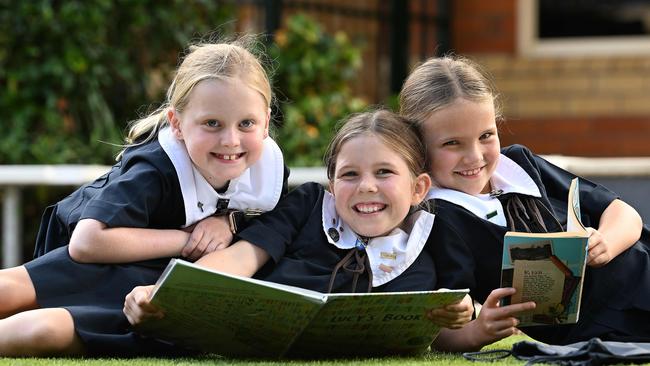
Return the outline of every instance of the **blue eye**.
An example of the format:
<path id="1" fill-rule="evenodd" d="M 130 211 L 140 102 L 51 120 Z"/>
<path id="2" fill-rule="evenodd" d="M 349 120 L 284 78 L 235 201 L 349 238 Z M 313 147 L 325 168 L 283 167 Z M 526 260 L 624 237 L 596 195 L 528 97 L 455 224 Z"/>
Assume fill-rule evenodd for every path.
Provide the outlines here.
<path id="1" fill-rule="evenodd" d="M 441 145 L 446 146 L 450 146 L 457 145 L 460 143 L 456 140 L 453 140 L 445 142 Z"/>
<path id="2" fill-rule="evenodd" d="M 480 137 L 481 140 L 484 140 L 489 138 L 493 136 L 495 134 L 491 132 L 487 132 L 483 134 Z"/>
<path id="3" fill-rule="evenodd" d="M 376 173 L 377 175 L 382 176 L 388 175 L 393 173 L 391 170 L 387 169 L 379 169 Z"/>
<path id="4" fill-rule="evenodd" d="M 240 122 L 240 126 L 243 128 L 250 128 L 254 126 L 255 124 L 254 120 L 248 119 Z"/>
<path id="5" fill-rule="evenodd" d="M 210 127 L 217 127 L 219 126 L 219 122 L 217 120 L 211 119 L 205 122 L 206 125 Z"/>

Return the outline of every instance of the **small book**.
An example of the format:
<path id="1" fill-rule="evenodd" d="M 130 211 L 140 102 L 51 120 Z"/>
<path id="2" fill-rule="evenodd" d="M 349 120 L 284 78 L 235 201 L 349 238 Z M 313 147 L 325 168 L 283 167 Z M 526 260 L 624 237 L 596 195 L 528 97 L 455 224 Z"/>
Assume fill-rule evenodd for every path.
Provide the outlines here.
<path id="1" fill-rule="evenodd" d="M 300 288 L 232 275 L 207 269 L 182 260 L 173 259 L 159 279 L 152 293 L 151 302 L 162 309 L 166 315 L 161 319 L 145 322 L 136 329 L 142 334 L 207 353 L 233 357 L 329 357 L 382 355 L 387 354 L 418 354 L 426 351 L 441 329 L 424 316 L 427 310 L 460 301 L 469 290 L 447 290 L 387 293 L 353 293 L 325 294 Z"/>
<path id="2" fill-rule="evenodd" d="M 576 323 L 578 321 L 584 275 L 586 266 L 588 245 L 588 234 L 580 219 L 579 185 L 578 178 L 573 178 L 568 192 L 567 231 L 555 233 L 532 233 L 506 232 L 504 239 L 501 280 L 501 287 L 513 287 L 517 289 L 516 295 L 502 299 L 502 305 L 532 301 L 536 302 L 536 309 L 520 314 L 520 326 L 528 326 Z"/>

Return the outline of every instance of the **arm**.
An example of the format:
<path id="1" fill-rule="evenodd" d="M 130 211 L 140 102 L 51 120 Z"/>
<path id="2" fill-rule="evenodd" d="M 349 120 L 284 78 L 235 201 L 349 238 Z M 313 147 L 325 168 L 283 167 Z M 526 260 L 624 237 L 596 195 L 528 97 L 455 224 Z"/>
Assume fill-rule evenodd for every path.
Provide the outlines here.
<path id="1" fill-rule="evenodd" d="M 247 241 L 240 240 L 227 248 L 217 251 L 208 254 L 199 259 L 196 263 L 207 268 L 224 272 L 231 274 L 248 277 L 252 276 L 267 262 L 270 257 L 268 253 L 263 249 Z"/>
<path id="2" fill-rule="evenodd" d="M 499 304 L 501 298 L 515 294 L 515 289 L 511 288 L 499 288 L 492 291 L 486 300 L 479 314 L 478 318 L 472 321 L 466 326 L 459 329 L 442 329 L 439 335 L 433 343 L 432 347 L 438 350 L 451 352 L 472 351 L 480 350 L 484 346 L 509 336 L 515 333 L 518 321 L 514 316 L 518 313 L 535 308 L 535 302 L 529 302 L 509 305 L 501 307 Z"/>
<path id="3" fill-rule="evenodd" d="M 123 263 L 158 258 L 179 256 L 183 248 L 188 241 L 190 234 L 181 230 L 171 229 L 156 229 L 121 227 L 109 228 L 106 224 L 94 219 L 84 219 L 79 221 L 71 237 L 68 249 L 71 257 L 76 261 L 84 263 Z"/>
<path id="4" fill-rule="evenodd" d="M 83 263 L 123 263 L 157 258 L 182 256 L 190 260 L 196 260 L 202 256 L 219 249 L 223 249 L 230 244 L 232 237 L 226 217 L 215 217 L 209 216 L 192 227 L 184 230 L 176 229 L 156 229 L 123 227 L 109 228 L 102 222 L 92 219 L 86 219 L 79 221 L 71 237 L 69 248 L 70 255 L 75 261 Z"/>
<path id="5" fill-rule="evenodd" d="M 589 241 L 589 252 L 588 265 L 596 267 L 603 266 L 625 250 L 633 245 L 640 238 L 642 227 L 642 221 L 640 216 L 635 209 L 620 199 L 616 199 L 609 204 L 601 216 L 598 229 L 586 228 L 590 234 Z"/>

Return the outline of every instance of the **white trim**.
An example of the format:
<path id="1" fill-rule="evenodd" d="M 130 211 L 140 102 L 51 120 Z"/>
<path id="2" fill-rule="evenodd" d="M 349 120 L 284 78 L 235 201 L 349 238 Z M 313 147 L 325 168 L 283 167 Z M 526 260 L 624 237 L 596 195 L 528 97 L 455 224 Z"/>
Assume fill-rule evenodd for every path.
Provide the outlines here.
<path id="1" fill-rule="evenodd" d="M 555 40 L 539 40 L 537 31 L 538 27 L 536 9 L 539 0 L 518 0 L 516 12 L 517 16 L 517 25 L 516 32 L 518 53 L 523 56 L 536 58 L 551 57 L 611 56 L 631 56 L 650 55 L 650 36 L 599 37 L 582 38 L 567 38 Z"/>

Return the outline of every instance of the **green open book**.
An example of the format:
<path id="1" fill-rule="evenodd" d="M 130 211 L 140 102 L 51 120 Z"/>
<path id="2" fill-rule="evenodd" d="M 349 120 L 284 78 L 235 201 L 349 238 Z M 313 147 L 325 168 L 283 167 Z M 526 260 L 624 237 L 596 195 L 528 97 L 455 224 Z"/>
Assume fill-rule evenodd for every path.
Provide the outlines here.
<path id="1" fill-rule="evenodd" d="M 520 326 L 577 323 L 579 316 L 582 288 L 587 257 L 588 241 L 588 234 L 580 220 L 579 183 L 576 177 L 571 183 L 568 196 L 567 231 L 556 233 L 529 233 L 507 232 L 504 239 L 501 283 L 501 287 L 513 287 L 517 289 L 517 294 L 503 300 L 504 305 L 529 301 L 536 301 L 536 309 L 522 314 L 520 318 Z"/>
<path id="2" fill-rule="evenodd" d="M 262 357 L 279 357 L 352 356 L 420 353 L 426 351 L 439 332 L 439 328 L 425 317 L 425 310 L 460 301 L 469 290 L 447 290 L 394 293 L 328 294 L 212 271 L 182 260 L 172 260 L 156 284 L 151 301 L 166 312 L 163 319 L 146 322 L 138 328 L 141 333 L 201 351 L 227 356 Z"/>

